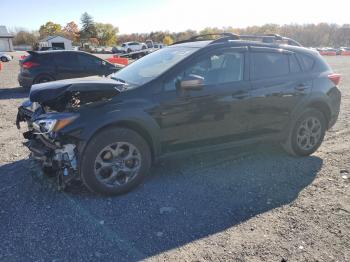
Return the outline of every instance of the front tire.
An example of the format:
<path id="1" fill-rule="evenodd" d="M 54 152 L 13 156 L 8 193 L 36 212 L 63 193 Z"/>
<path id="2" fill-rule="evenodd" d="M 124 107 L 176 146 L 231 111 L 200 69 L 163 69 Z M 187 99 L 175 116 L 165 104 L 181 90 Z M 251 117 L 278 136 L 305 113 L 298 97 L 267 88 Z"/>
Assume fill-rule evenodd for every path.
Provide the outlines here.
<path id="1" fill-rule="evenodd" d="M 1 61 L 4 62 L 8 62 L 9 60 L 8 61 L 7 57 L 1 57 Z"/>
<path id="2" fill-rule="evenodd" d="M 283 146 L 287 153 L 296 156 L 306 156 L 310 155 L 316 151 L 319 147 L 323 141 L 325 135 L 326 127 L 326 120 L 323 114 L 319 111 L 315 109 L 307 109 L 296 121 L 292 130 L 288 137 Z"/>
<path id="3" fill-rule="evenodd" d="M 147 142 L 137 133 L 132 130 L 124 128 L 111 128 L 97 134 L 89 143 L 82 158 L 81 169 L 81 176 L 84 183 L 89 190 L 95 193 L 110 195 L 116 195 L 126 193 L 140 184 L 146 176 L 151 164 L 151 153 Z"/>

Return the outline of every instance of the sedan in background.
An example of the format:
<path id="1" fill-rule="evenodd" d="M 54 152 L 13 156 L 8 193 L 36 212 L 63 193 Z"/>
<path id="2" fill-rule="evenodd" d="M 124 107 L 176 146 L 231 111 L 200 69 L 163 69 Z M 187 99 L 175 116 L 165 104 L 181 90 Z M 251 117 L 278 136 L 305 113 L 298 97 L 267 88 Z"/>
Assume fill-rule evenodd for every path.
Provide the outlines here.
<path id="1" fill-rule="evenodd" d="M 3 62 L 8 62 L 12 60 L 13 60 L 13 56 L 9 55 L 5 53 L 0 53 L 0 61 Z"/>
<path id="2" fill-rule="evenodd" d="M 29 88 L 34 84 L 47 82 L 64 79 L 78 78 L 90 76 L 107 76 L 119 70 L 116 66 L 109 62 L 87 53 L 79 51 L 71 51 L 64 50 L 60 51 L 44 51 L 40 52 L 28 51 L 29 55 L 20 61 L 20 72 L 18 76 L 18 81 L 21 86 L 25 88 Z"/>

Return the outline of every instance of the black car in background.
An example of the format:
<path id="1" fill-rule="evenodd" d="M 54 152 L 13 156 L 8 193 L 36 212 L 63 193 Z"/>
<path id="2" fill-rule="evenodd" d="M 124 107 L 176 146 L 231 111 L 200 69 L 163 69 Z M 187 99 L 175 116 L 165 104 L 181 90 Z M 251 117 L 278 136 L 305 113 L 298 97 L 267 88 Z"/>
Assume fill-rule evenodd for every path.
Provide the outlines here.
<path id="1" fill-rule="evenodd" d="M 114 65 L 93 55 L 79 51 L 56 50 L 52 51 L 29 51 L 29 56 L 25 57 L 25 59 L 20 62 L 20 72 L 18 76 L 19 85 L 25 88 L 29 88 L 34 84 L 48 82 L 58 80 L 74 78 L 78 78 L 97 75 L 102 76 L 109 75 L 119 70 Z"/>
<path id="2" fill-rule="evenodd" d="M 270 41 L 281 37 L 268 36 L 263 42 L 242 40 L 238 35 L 225 34 L 214 40 L 199 36 L 156 51 L 140 59 L 107 78 L 65 80 L 33 86 L 28 100 L 20 106 L 16 121 L 19 128 L 20 121 L 27 121 L 29 129 L 23 136 L 28 140 L 25 144 L 30 150 L 35 158 L 43 162 L 43 167 L 56 173 L 61 184 L 65 185 L 74 179 L 81 180 L 93 192 L 108 194 L 120 194 L 128 191 L 140 183 L 146 175 L 152 163 L 158 159 L 176 153 L 195 153 L 261 141 L 280 143 L 290 155 L 307 156 L 315 152 L 321 144 L 326 131 L 336 123 L 340 108 L 341 95 L 338 85 L 341 77 L 333 71 L 318 52 L 306 48 Z"/>

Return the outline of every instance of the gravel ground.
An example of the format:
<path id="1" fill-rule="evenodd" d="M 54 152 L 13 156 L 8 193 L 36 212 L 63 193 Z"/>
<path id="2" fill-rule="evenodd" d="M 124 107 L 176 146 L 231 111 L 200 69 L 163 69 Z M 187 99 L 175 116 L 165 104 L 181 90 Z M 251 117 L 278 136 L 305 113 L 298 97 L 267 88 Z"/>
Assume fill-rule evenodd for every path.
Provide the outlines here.
<path id="1" fill-rule="evenodd" d="M 81 188 L 69 193 L 57 192 L 55 182 L 42 176 L 37 167 L 27 159 L 28 151 L 20 144 L 23 140 L 14 123 L 18 106 L 28 95 L 17 85 L 18 59 L 21 54 L 16 52 L 14 61 L 5 64 L 0 74 L 0 113 L 1 117 L 0 134 L 0 261 L 134 261 L 138 260 L 161 261 L 169 260 L 198 261 L 350 261 L 350 135 L 350 57 L 331 57 L 327 59 L 335 71 L 343 75 L 341 86 L 343 97 L 340 117 L 337 123 L 328 133 L 322 146 L 314 155 L 304 158 L 293 158 L 283 154 L 279 148 L 270 146 L 255 146 L 189 157 L 164 160 L 155 166 L 146 182 L 134 191 L 124 196 L 110 198 L 93 195 Z"/>

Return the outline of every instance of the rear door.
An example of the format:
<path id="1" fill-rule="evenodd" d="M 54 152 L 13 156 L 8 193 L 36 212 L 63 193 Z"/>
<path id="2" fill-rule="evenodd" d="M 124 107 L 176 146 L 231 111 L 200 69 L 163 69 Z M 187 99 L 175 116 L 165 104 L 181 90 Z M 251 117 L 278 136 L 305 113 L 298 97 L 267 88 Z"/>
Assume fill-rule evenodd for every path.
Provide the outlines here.
<path id="1" fill-rule="evenodd" d="M 300 64 L 295 54 L 289 51 L 278 49 L 270 48 L 252 47 L 250 54 L 250 75 L 252 90 L 252 101 L 250 115 L 249 133 L 256 135 L 261 135 L 278 133 L 284 130 L 290 120 L 291 114 L 304 97 L 308 95 L 311 90 L 312 85 L 312 81 L 308 80 L 302 73 Z"/>
<path id="2" fill-rule="evenodd" d="M 84 71 L 79 62 L 77 54 L 74 52 L 59 52 L 54 55 L 54 59 L 56 70 L 56 78 L 57 80 L 62 79 L 66 79 L 83 77 L 84 75 Z"/>

